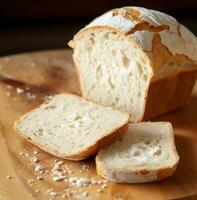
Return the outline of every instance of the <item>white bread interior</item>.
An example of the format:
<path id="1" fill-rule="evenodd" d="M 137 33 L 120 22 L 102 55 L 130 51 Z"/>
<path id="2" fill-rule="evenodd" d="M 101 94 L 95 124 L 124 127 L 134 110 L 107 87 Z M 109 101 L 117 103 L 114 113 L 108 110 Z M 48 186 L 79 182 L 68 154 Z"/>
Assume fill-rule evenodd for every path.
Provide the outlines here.
<path id="1" fill-rule="evenodd" d="M 99 151 L 96 157 L 96 166 L 98 174 L 112 181 L 122 183 L 134 183 L 149 182 L 163 179 L 171 175 L 175 171 L 179 158 L 175 147 L 172 126 L 169 122 L 145 122 L 143 123 L 133 124 L 129 124 L 129 128 L 126 134 L 120 139 L 109 145 L 105 147 Z"/>
<path id="2" fill-rule="evenodd" d="M 77 96 L 69 94 L 62 94 L 54 96 L 48 103 L 41 104 L 41 106 L 27 113 L 15 122 L 15 128 L 22 136 L 46 151 L 54 155 L 72 160 L 81 160 L 96 152 L 102 145 L 111 141 L 109 137 L 113 139 L 114 136 L 118 136 L 122 134 L 120 130 L 122 128 L 128 123 L 129 117 L 128 115 L 110 108 L 104 107 L 88 101 Z"/>
<path id="3" fill-rule="evenodd" d="M 74 51 L 73 56 L 78 72 L 81 87 L 82 95 L 87 98 L 108 106 L 112 106 L 130 114 L 130 121 L 135 122 L 142 121 L 146 110 L 146 101 L 149 94 L 153 91 L 149 91 L 150 85 L 154 82 L 164 79 L 168 79 L 173 76 L 177 76 L 183 72 L 187 72 L 192 73 L 197 71 L 197 38 L 187 28 L 182 25 L 174 18 L 166 14 L 156 11 L 138 7 L 123 7 L 125 8 L 115 9 L 110 11 L 97 18 L 75 35 L 74 39 L 69 42 Z M 153 108 L 150 116 L 156 116 L 180 106 L 185 103 L 189 96 L 181 101 L 177 101 L 177 106 L 168 107 L 169 101 L 173 101 L 177 97 L 172 95 L 172 99 L 162 102 L 166 108 L 159 112 Z M 195 77 L 193 77 L 188 87 L 184 87 L 185 93 L 190 93 L 193 86 Z M 187 84 L 185 80 L 181 80 L 186 86 Z M 169 94 L 173 90 L 169 87 Z M 176 89 L 172 92 L 176 93 Z"/>

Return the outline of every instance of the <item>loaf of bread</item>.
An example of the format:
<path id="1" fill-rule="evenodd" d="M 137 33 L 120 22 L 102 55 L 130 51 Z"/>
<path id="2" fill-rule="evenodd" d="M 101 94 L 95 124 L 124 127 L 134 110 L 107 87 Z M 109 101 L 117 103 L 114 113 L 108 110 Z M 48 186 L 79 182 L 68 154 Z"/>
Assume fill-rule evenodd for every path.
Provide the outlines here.
<path id="1" fill-rule="evenodd" d="M 179 160 L 179 158 L 175 148 L 173 132 L 171 124 L 167 122 L 145 122 L 143 123 L 133 124 L 129 124 L 129 128 L 126 134 L 124 134 L 122 139 L 120 139 L 109 145 L 108 145 L 99 151 L 96 157 L 96 165 L 97 173 L 105 178 L 114 182 L 123 183 L 135 183 L 150 182 L 154 181 L 161 180 L 172 175 L 175 170 Z"/>
<path id="2" fill-rule="evenodd" d="M 160 12 L 139 7 L 124 7 L 109 11 L 94 20 L 75 35 L 74 39 L 69 42 L 70 47 L 74 50 L 73 56 L 78 72 L 82 95 L 86 98 L 114 108 L 119 109 L 130 114 L 130 121 L 137 122 L 149 119 L 177 108 L 184 105 L 187 101 L 191 93 L 196 78 L 197 66 L 197 38 L 185 26 L 181 24 L 174 18 L 166 14 Z"/>
<path id="3" fill-rule="evenodd" d="M 72 160 L 82 160 L 93 154 L 105 144 L 109 143 L 122 136 L 126 129 L 129 119 L 129 115 L 106 107 L 104 107 L 88 101 L 77 96 L 69 94 L 61 94 L 55 96 L 47 103 L 42 104 L 41 106 L 27 113 L 15 122 L 15 128 L 17 132 L 28 140 L 42 149 L 56 156 Z"/>

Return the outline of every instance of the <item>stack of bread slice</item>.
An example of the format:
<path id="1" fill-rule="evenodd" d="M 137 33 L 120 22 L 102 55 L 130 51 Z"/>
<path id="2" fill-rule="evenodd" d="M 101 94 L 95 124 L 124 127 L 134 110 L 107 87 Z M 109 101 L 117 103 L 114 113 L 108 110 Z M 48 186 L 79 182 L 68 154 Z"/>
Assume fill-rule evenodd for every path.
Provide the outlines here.
<path id="1" fill-rule="evenodd" d="M 157 11 L 136 7 L 125 7 L 112 10 L 97 18 L 78 33 L 69 44 L 74 50 L 73 58 L 77 68 L 81 87 L 82 97 L 69 94 L 62 94 L 54 96 L 50 101 L 27 113 L 15 122 L 14 128 L 24 137 L 44 150 L 56 156 L 75 161 L 84 159 L 96 153 L 96 165 L 97 173 L 105 178 L 118 183 L 139 183 L 160 180 L 172 175 L 175 170 L 179 160 L 175 145 L 172 124 L 168 122 L 141 122 L 184 105 L 190 96 L 196 78 L 197 66 L 197 38 L 174 18 L 166 14 Z"/>

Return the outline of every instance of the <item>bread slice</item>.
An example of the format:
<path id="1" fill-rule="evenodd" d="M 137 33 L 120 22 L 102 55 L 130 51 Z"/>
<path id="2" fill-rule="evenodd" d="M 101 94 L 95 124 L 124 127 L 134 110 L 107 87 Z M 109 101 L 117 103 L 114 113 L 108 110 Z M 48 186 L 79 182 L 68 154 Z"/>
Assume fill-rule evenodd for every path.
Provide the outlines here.
<path id="1" fill-rule="evenodd" d="M 154 117 L 170 111 L 184 105 L 187 101 L 191 93 L 196 78 L 197 66 L 197 38 L 186 27 L 181 24 L 174 18 L 164 13 L 140 7 L 124 7 L 111 10 L 98 17 L 76 34 L 68 44 L 74 49 L 73 58 L 78 71 L 82 94 L 86 98 L 98 102 L 104 105 L 113 107 L 129 113 L 131 122 L 138 122 L 148 120 Z"/>
<path id="2" fill-rule="evenodd" d="M 72 160 L 82 160 L 93 154 L 105 144 L 110 142 L 121 136 L 127 128 L 127 124 L 129 119 L 129 115 L 112 109 L 111 108 L 102 106 L 86 100 L 78 96 L 67 94 L 62 94 L 54 96 L 48 103 L 41 104 L 41 106 L 27 113 L 14 123 L 15 128 L 22 136 L 42 149 L 56 156 Z"/>
<path id="3" fill-rule="evenodd" d="M 177 154 L 174 142 L 173 130 L 170 122 L 145 122 L 144 123 L 130 124 L 127 132 L 122 138 L 109 145 L 108 145 L 99 151 L 96 157 L 96 165 L 97 173 L 105 178 L 110 180 L 114 182 L 123 183 L 139 183 L 150 182 L 154 181 L 161 180 L 172 175 L 175 170 L 179 160 L 178 154 Z"/>

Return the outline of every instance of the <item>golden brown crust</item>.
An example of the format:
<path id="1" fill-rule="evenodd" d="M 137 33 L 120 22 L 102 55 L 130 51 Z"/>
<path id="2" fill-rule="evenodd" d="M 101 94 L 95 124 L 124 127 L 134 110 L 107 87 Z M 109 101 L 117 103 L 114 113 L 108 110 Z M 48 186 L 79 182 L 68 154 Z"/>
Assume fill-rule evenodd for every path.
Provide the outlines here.
<path id="1" fill-rule="evenodd" d="M 160 181 L 166 178 L 171 176 L 175 171 L 177 167 L 178 162 L 177 164 L 170 168 L 159 169 L 157 173 L 157 180 Z"/>
<path id="2" fill-rule="evenodd" d="M 175 109 L 179 107 L 183 106 L 187 103 L 187 99 L 188 100 L 194 85 L 196 79 L 197 69 L 193 71 L 187 71 L 176 74 L 173 75 L 164 79 L 158 80 L 151 83 L 149 87 L 148 94 L 146 102 L 145 112 L 142 121 L 144 121 L 152 118 Z"/>

